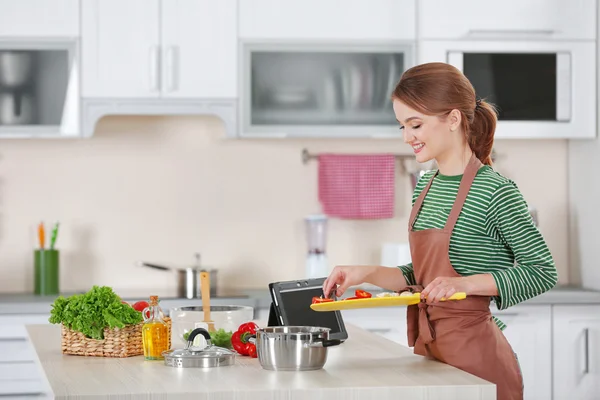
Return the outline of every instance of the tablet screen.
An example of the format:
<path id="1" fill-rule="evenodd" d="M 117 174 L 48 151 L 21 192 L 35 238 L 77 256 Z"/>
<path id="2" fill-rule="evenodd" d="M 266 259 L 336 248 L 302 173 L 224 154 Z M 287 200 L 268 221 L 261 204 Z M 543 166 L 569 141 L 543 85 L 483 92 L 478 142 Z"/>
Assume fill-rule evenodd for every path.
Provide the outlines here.
<path id="1" fill-rule="evenodd" d="M 322 287 L 282 290 L 280 291 L 281 305 L 287 319 L 287 325 L 308 326 L 316 326 L 330 328 L 332 333 L 336 333 L 340 332 L 340 323 L 335 312 L 317 312 L 311 309 L 310 305 L 314 296 L 318 297 L 323 294 Z"/>

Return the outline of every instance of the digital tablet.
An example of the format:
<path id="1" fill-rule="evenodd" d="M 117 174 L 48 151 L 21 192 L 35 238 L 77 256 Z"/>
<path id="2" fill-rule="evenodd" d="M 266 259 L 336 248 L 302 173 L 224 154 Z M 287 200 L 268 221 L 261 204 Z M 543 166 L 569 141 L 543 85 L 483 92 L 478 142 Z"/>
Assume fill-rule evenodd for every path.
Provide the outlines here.
<path id="1" fill-rule="evenodd" d="M 318 312 L 311 309 L 312 298 L 323 295 L 322 289 L 325 278 L 299 280 L 269 283 L 269 288 L 273 304 L 271 311 L 276 314 L 270 318 L 272 324 L 276 319 L 277 325 L 284 326 L 314 326 L 331 328 L 329 339 L 347 340 L 348 336 L 340 311 L 324 312 Z"/>

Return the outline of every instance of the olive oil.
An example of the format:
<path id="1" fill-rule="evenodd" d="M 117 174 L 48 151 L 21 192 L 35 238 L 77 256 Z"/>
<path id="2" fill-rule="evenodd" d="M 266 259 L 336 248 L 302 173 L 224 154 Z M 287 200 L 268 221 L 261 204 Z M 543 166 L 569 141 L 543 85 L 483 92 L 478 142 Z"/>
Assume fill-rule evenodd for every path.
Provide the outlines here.
<path id="1" fill-rule="evenodd" d="M 146 360 L 160 360 L 164 359 L 162 353 L 168 350 L 168 325 L 164 322 L 162 310 L 158 303 L 158 296 L 150 296 L 150 304 L 148 308 L 143 311 L 144 318 L 144 324 L 142 328 L 142 333 L 144 356 Z"/>

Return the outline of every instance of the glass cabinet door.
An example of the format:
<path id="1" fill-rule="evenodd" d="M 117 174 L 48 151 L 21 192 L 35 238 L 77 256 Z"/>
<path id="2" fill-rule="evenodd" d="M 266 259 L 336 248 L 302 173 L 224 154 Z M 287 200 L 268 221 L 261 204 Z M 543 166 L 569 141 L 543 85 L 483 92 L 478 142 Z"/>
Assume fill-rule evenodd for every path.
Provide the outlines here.
<path id="1" fill-rule="evenodd" d="M 39 130 L 57 133 L 65 122 L 68 112 L 73 112 L 76 107 L 72 102 L 77 100 L 79 93 L 73 88 L 78 87 L 77 76 L 73 69 L 73 51 L 68 47 L 47 47 L 41 46 L 37 48 L 27 47 L 14 47 L 0 43 L 0 134 L 24 132 L 30 133 Z"/>
<path id="2" fill-rule="evenodd" d="M 402 73 L 413 63 L 411 49 L 398 46 L 383 49 L 379 47 L 345 48 L 297 47 L 251 46 L 246 48 L 245 56 L 242 99 L 244 129 L 248 131 L 269 132 L 302 135 L 318 130 L 320 136 L 339 136 L 349 132 L 361 136 L 376 132 L 398 136 L 397 123 L 392 109 L 391 94 Z"/>

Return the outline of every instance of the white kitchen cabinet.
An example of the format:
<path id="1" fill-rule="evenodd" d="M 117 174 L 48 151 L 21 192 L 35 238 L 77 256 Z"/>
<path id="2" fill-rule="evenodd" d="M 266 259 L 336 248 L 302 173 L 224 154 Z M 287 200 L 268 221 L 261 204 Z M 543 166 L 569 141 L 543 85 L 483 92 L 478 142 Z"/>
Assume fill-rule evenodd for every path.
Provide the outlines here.
<path id="1" fill-rule="evenodd" d="M 157 98 L 160 94 L 160 41 L 159 20 L 160 0 L 86 0 L 82 5 L 82 92 L 84 97 L 109 98 Z"/>
<path id="2" fill-rule="evenodd" d="M 14 395 L 23 400 L 31 398 L 39 399 L 49 397 L 50 390 L 44 377 L 36 362 L 36 354 L 28 338 L 25 325 L 34 324 L 48 324 L 49 314 L 2 314 L 0 318 L 0 398 L 4 399 Z"/>
<path id="3" fill-rule="evenodd" d="M 552 309 L 550 305 L 519 305 L 506 310 L 498 311 L 492 306 L 492 313 L 505 323 L 507 327 L 503 332 L 518 358 L 523 376 L 524 386 L 524 400 L 547 400 L 552 398 Z"/>
<path id="4" fill-rule="evenodd" d="M 0 38 L 4 39 L 27 38 L 63 38 L 79 36 L 79 0 L 0 0 Z"/>
<path id="5" fill-rule="evenodd" d="M 237 90 L 237 2 L 230 0 L 217 2 L 205 0 L 86 0 L 82 7 L 83 96 L 87 98 L 133 99 L 182 98 L 235 98 Z"/>
<path id="6" fill-rule="evenodd" d="M 516 0 L 494 1 L 466 0 L 420 0 L 418 12 L 419 30 L 419 39 L 451 39 L 500 38 L 509 39 L 517 37 L 528 37 L 542 40 L 555 39 L 583 39 L 594 40 L 596 36 L 596 0 Z"/>
<path id="7" fill-rule="evenodd" d="M 406 307 L 392 307 L 388 308 L 368 309 L 346 310 L 342 311 L 342 318 L 345 324 L 351 324 L 408 347 L 407 334 Z"/>
<path id="8" fill-rule="evenodd" d="M 415 16 L 416 0 L 324 0 L 253 0 L 251 1 L 240 1 L 240 38 L 245 39 L 268 39 L 281 40 L 298 39 L 319 41 L 330 40 L 403 40 L 414 39 L 416 35 L 416 20 Z"/>
<path id="9" fill-rule="evenodd" d="M 554 363 L 553 384 L 554 400 L 568 399 L 587 400 L 598 399 L 600 392 L 600 305 L 558 305 L 554 307 L 553 334 L 555 339 L 553 347 Z"/>
<path id="10" fill-rule="evenodd" d="M 237 94 L 237 6 L 235 0 L 169 0 L 162 2 L 161 34 L 163 54 L 163 78 L 162 93 L 164 97 L 187 98 L 235 98 Z"/>

